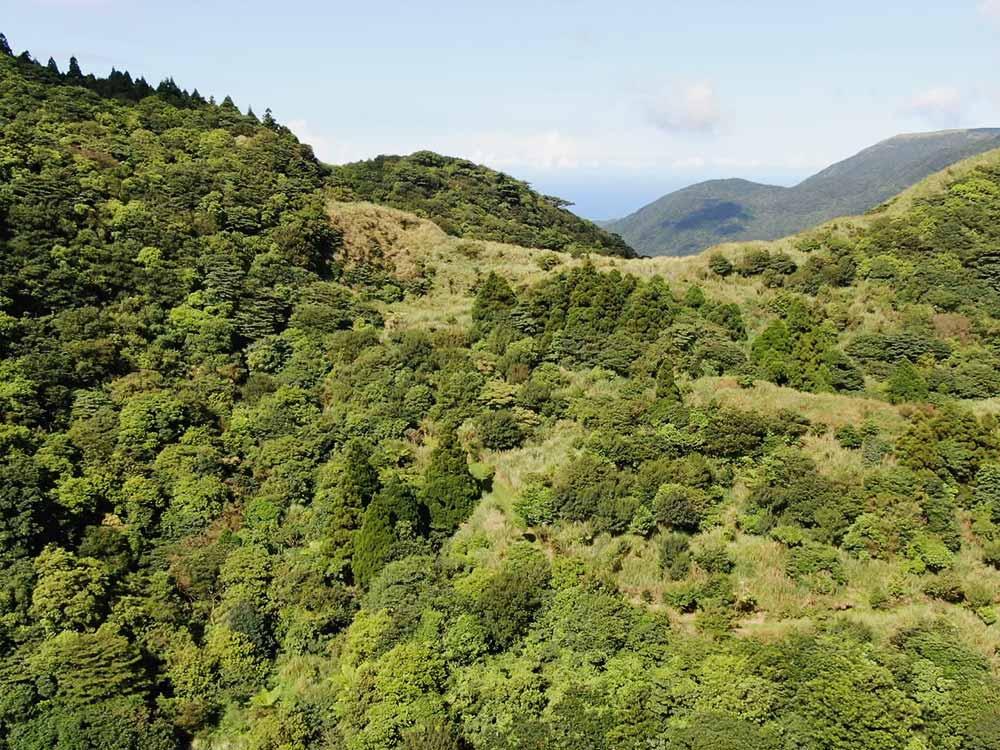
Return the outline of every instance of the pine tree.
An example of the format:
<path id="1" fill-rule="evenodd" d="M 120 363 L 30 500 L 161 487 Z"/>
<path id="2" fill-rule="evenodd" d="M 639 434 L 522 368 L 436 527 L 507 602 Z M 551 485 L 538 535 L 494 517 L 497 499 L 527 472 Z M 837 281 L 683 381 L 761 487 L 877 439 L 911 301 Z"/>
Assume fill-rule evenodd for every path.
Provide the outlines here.
<path id="1" fill-rule="evenodd" d="M 487 332 L 496 326 L 508 323 L 510 312 L 517 303 L 517 297 L 507 280 L 499 276 L 495 272 L 492 272 L 479 284 L 472 309 L 472 318 L 482 332 Z"/>
<path id="2" fill-rule="evenodd" d="M 267 127 L 272 129 L 276 128 L 277 124 L 273 116 L 272 112 L 270 108 L 266 108 L 263 120 L 263 124 Z"/>
<path id="3" fill-rule="evenodd" d="M 672 364 L 669 360 L 664 360 L 658 369 L 656 375 L 656 398 L 674 403 L 680 403 L 682 400 L 681 394 L 675 380 Z"/>
<path id="4" fill-rule="evenodd" d="M 466 519 L 480 493 L 479 484 L 468 470 L 467 457 L 454 432 L 449 430 L 442 438 L 440 443 L 432 453 L 425 477 L 422 499 L 429 511 L 432 530 L 446 534 L 450 533 Z"/>
<path id="5" fill-rule="evenodd" d="M 76 57 L 72 56 L 69 61 L 68 76 L 72 79 L 83 79 L 83 74 Z"/>
<path id="6" fill-rule="evenodd" d="M 410 529 L 420 530 L 421 522 L 418 504 L 411 488 L 401 479 L 393 477 L 366 508 L 359 533 L 354 537 L 354 551 L 352 566 L 356 581 L 367 586 L 384 565 L 393 558 L 393 549 L 399 540 L 396 530 L 399 523 L 404 521 Z"/>
<path id="7" fill-rule="evenodd" d="M 923 401 L 927 399 L 929 391 L 926 381 L 918 369 L 907 359 L 903 359 L 893 370 L 887 380 L 887 394 L 891 402 L 896 404 L 908 401 Z"/>
<path id="8" fill-rule="evenodd" d="M 49 57 L 47 65 L 47 69 L 51 72 L 57 75 L 61 75 L 57 64 L 53 57 Z"/>
<path id="9" fill-rule="evenodd" d="M 13 52 L 5 36 L 0 32 L 0 55 L 9 56 L 13 56 Z"/>

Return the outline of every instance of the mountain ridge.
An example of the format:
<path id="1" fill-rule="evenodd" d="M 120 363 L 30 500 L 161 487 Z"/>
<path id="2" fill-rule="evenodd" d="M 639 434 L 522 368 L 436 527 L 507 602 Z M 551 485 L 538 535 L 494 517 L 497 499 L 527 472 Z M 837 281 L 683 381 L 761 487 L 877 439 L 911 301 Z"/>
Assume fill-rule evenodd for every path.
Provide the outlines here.
<path id="1" fill-rule="evenodd" d="M 772 240 L 795 233 L 837 217 L 864 213 L 922 179 L 963 159 L 1000 146 L 1000 128 L 977 128 L 901 134 L 877 143 L 841 161 L 831 165 L 791 187 L 772 185 L 734 178 L 705 181 L 671 192 L 621 219 L 602 223 L 603 227 L 619 234 L 641 253 L 656 255 L 689 255 L 725 241 Z"/>

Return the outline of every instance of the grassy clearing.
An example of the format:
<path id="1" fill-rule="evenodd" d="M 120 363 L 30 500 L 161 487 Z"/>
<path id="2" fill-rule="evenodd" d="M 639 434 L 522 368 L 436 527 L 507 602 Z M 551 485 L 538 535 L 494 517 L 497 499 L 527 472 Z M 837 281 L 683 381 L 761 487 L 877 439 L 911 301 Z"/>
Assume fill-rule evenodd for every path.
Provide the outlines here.
<path id="1" fill-rule="evenodd" d="M 868 419 L 872 420 L 882 428 L 894 433 L 903 428 L 905 421 L 898 408 L 886 402 L 870 398 L 829 393 L 808 393 L 757 380 L 752 388 L 742 388 L 735 377 L 705 377 L 691 382 L 691 394 L 695 404 L 705 405 L 714 400 L 727 406 L 773 414 L 783 409 L 791 409 L 803 414 L 812 421 L 825 424 L 834 429 L 847 424 L 859 425 Z"/>
<path id="2" fill-rule="evenodd" d="M 382 259 L 393 266 L 397 275 L 403 278 L 416 274 L 421 265 L 433 271 L 433 285 L 429 294 L 384 306 L 388 328 L 397 327 L 467 323 L 472 288 L 478 277 L 493 271 L 501 273 L 515 285 L 530 285 L 550 274 L 591 263 L 601 271 L 617 270 L 645 279 L 660 275 L 681 294 L 691 285 L 699 285 L 711 298 L 742 304 L 752 311 L 761 307 L 773 292 L 762 287 L 758 280 L 737 278 L 722 279 L 709 271 L 707 254 L 682 258 L 653 258 L 631 259 L 593 255 L 585 258 L 494 242 L 465 240 L 448 235 L 433 223 L 403 211 L 367 203 L 344 203 L 330 200 L 327 207 L 332 220 L 344 236 L 344 253 L 348 263 Z M 538 260 L 543 257 L 552 259 L 558 263 L 549 270 L 543 269 Z M 726 251 L 733 253 L 747 245 L 739 245 Z"/>

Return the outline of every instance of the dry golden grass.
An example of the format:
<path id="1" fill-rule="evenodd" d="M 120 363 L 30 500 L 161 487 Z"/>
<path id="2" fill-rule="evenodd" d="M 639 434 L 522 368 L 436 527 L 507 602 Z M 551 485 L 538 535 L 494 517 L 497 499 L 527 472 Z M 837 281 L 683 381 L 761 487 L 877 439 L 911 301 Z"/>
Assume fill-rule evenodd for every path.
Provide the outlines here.
<path id="1" fill-rule="evenodd" d="M 762 381 L 756 381 L 752 388 L 742 388 L 736 379 L 731 377 L 703 377 L 691 383 L 694 404 L 704 405 L 714 400 L 727 406 L 773 414 L 783 409 L 791 409 L 804 415 L 812 421 L 828 425 L 833 428 L 848 424 L 859 425 L 870 418 L 881 427 L 891 432 L 896 432 L 906 424 L 897 407 L 886 402 L 861 396 L 853 396 L 829 393 L 808 393 Z"/>
<path id="2" fill-rule="evenodd" d="M 733 277 L 724 280 L 708 271 L 708 254 L 681 258 L 654 258 L 632 259 L 593 255 L 585 258 L 494 242 L 465 240 L 449 236 L 433 223 L 406 212 L 368 203 L 344 203 L 331 200 L 327 205 L 332 222 L 344 235 L 344 253 L 348 263 L 379 258 L 388 261 L 402 278 L 415 274 L 421 265 L 434 270 L 433 286 L 429 294 L 384 306 L 388 328 L 468 323 L 472 287 L 478 277 L 495 270 L 516 285 L 532 285 L 552 273 L 592 263 L 598 269 L 608 271 L 615 269 L 645 279 L 660 275 L 681 294 L 691 285 L 699 285 L 713 299 L 741 304 L 752 312 L 760 309 L 773 294 L 756 280 Z M 539 265 L 541 254 L 557 258 L 560 264 L 548 272 Z M 748 245 L 742 244 L 722 251 L 734 254 Z"/>

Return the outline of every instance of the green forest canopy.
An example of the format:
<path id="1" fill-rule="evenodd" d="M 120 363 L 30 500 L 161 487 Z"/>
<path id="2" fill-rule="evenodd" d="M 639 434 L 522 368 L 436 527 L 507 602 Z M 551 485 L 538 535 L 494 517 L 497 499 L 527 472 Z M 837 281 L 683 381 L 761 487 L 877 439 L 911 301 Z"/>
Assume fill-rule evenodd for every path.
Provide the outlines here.
<path id="1" fill-rule="evenodd" d="M 328 197 L 344 198 L 344 173 L 326 169 L 284 126 L 164 85 L 153 89 L 123 73 L 100 79 L 14 56 L 3 41 L 0 75 L 0 749 L 119 748 L 381 748 L 806 748 L 986 750 L 1000 745 L 998 594 L 1000 587 L 1000 468 L 996 417 L 1000 157 L 980 164 L 896 214 L 808 233 L 789 245 L 729 249 L 698 262 L 695 285 L 623 259 L 496 247 L 486 239 L 595 252 L 538 203 L 538 232 L 577 238 L 561 246 L 520 235 L 471 189 L 458 241 L 441 234 L 441 253 L 416 274 L 399 274 L 388 254 L 359 266 L 345 263 L 345 238 L 328 219 Z M 416 315 L 457 294 L 467 307 L 462 317 Z M 531 278 L 513 273 L 512 256 L 538 261 Z M 417 203 L 404 205 L 439 220 L 457 215 Z M 472 266 L 482 270 L 470 288 L 450 288 Z M 448 177 L 442 206 L 465 189 Z M 374 188 L 355 197 L 400 205 Z"/>

